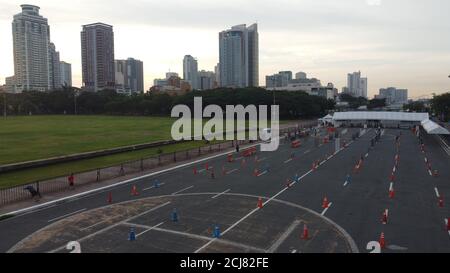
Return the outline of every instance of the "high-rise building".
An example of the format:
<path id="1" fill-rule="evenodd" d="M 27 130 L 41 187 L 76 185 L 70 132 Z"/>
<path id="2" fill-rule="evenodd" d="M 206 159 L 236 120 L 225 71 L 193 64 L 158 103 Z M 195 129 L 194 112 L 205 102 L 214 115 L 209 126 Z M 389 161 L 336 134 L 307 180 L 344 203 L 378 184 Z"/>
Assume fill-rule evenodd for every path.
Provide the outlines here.
<path id="1" fill-rule="evenodd" d="M 307 79 L 307 74 L 304 72 L 298 72 L 297 74 L 296 72 L 295 79 Z"/>
<path id="2" fill-rule="evenodd" d="M 215 87 L 218 87 L 220 84 L 220 65 L 219 63 L 215 66 L 214 70 L 215 74 L 215 78 L 216 84 L 215 82 Z"/>
<path id="3" fill-rule="evenodd" d="M 61 61 L 60 64 L 60 69 L 61 85 L 71 87 L 72 85 L 72 73 L 71 64 L 63 61 Z"/>
<path id="4" fill-rule="evenodd" d="M 166 72 L 166 80 L 167 80 L 171 77 L 179 77 L 179 74 L 175 72 Z"/>
<path id="5" fill-rule="evenodd" d="M 114 35 L 112 26 L 102 23 L 93 23 L 95 24 L 84 25 L 81 34 L 82 60 L 82 69 L 83 89 L 90 91 L 96 91 L 104 89 L 115 89 L 114 49 Z"/>
<path id="6" fill-rule="evenodd" d="M 54 85 L 52 66 L 52 51 L 50 39 L 50 28 L 48 24 L 48 20 L 39 14 L 40 7 L 32 5 L 21 5 L 22 12 L 14 16 L 12 25 L 14 60 L 14 89 L 18 92 L 25 90 L 30 90 L 45 91 L 53 89 Z"/>
<path id="7" fill-rule="evenodd" d="M 57 89 L 61 88 L 60 63 L 60 55 L 55 46 L 53 43 L 50 43 L 50 49 L 51 67 L 50 72 L 51 70 L 52 85 L 52 89 Z"/>
<path id="8" fill-rule="evenodd" d="M 367 78 L 361 78 L 361 72 L 355 72 L 347 75 L 347 88 L 342 90 L 344 90 L 346 94 L 347 93 L 355 97 L 362 97 L 367 98 L 368 88 L 368 82 Z"/>
<path id="9" fill-rule="evenodd" d="M 386 99 L 386 104 L 390 105 L 395 104 L 404 104 L 408 103 L 408 90 L 406 89 L 398 89 L 394 87 L 390 87 L 386 88 L 383 88 L 379 90 L 379 95 L 375 98 L 382 99 Z"/>
<path id="10" fill-rule="evenodd" d="M 144 89 L 143 78 L 143 65 L 142 61 L 131 58 L 126 59 L 128 60 L 115 60 L 115 71 L 116 91 L 120 93 L 125 93 L 129 94 L 136 93 L 143 93 Z"/>
<path id="11" fill-rule="evenodd" d="M 185 81 L 188 81 L 193 89 L 200 89 L 199 85 L 198 80 L 199 82 L 198 75 L 198 63 L 196 59 L 190 55 L 186 55 L 183 60 L 183 77 Z"/>
<path id="12" fill-rule="evenodd" d="M 227 87 L 240 87 L 259 86 L 259 39 L 258 35 L 257 24 L 254 24 L 247 28 L 245 24 L 234 26 L 228 30 L 223 31 L 219 33 L 219 54 L 220 86 Z"/>
<path id="13" fill-rule="evenodd" d="M 266 88 L 286 87 L 292 80 L 292 72 L 290 71 L 282 71 L 277 74 L 266 76 Z"/>
<path id="14" fill-rule="evenodd" d="M 216 78 L 215 73 L 211 71 L 207 71 L 203 70 L 198 73 L 198 82 L 199 86 L 198 89 L 201 90 L 209 90 L 215 88 L 215 84 Z"/>

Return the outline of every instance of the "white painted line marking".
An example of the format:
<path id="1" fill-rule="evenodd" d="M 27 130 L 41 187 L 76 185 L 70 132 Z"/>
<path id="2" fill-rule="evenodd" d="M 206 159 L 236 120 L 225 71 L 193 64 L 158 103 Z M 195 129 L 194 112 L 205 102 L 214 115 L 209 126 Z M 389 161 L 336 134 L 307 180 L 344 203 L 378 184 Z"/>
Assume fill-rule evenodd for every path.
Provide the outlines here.
<path id="1" fill-rule="evenodd" d="M 446 219 L 444 220 L 446 228 L 448 227 L 448 219 Z M 450 229 L 448 232 L 449 236 L 450 234 Z"/>
<path id="2" fill-rule="evenodd" d="M 155 188 L 155 186 L 154 186 L 147 188 L 143 189 L 143 191 L 145 191 Z M 165 185 L 165 183 L 161 183 L 158 185 L 162 186 L 160 185 Z"/>
<path id="3" fill-rule="evenodd" d="M 86 208 L 79 210 L 65 215 L 49 220 L 48 223 L 59 220 L 59 219 L 63 219 L 64 218 L 78 213 L 86 210 Z"/>
<path id="4" fill-rule="evenodd" d="M 286 164 L 292 161 L 294 159 L 291 158 L 287 160 L 283 163 Z"/>
<path id="5" fill-rule="evenodd" d="M 232 190 L 230 189 L 227 190 L 212 197 L 212 199 L 216 199 L 216 198 L 229 192 L 230 191 Z"/>
<path id="6" fill-rule="evenodd" d="M 269 158 L 263 158 L 261 159 L 260 159 L 257 161 L 258 163 L 264 161 L 268 159 Z"/>
<path id="7" fill-rule="evenodd" d="M 392 191 L 394 186 L 394 183 L 392 182 L 391 181 L 389 191 Z"/>
<path id="8" fill-rule="evenodd" d="M 258 177 L 262 176 L 268 173 L 267 169 L 266 171 L 265 171 L 261 173 L 256 177 Z"/>
<path id="9" fill-rule="evenodd" d="M 365 156 L 367 159 L 369 155 L 369 154 L 368 152 Z"/>
<path id="10" fill-rule="evenodd" d="M 237 161 L 238 161 L 244 158 L 245 157 L 239 157 L 234 160 Z"/>
<path id="11" fill-rule="evenodd" d="M 437 187 L 433 188 L 435 189 L 435 192 L 438 199 L 440 196 L 439 192 Z"/>
<path id="12" fill-rule="evenodd" d="M 190 189 L 194 187 L 195 186 L 192 186 L 188 187 L 173 193 L 170 195 L 175 195 L 179 193 L 183 192 Z"/>
<path id="13" fill-rule="evenodd" d="M 86 236 L 76 240 L 80 243 L 88 239 L 98 235 L 118 226 L 138 218 L 146 214 L 157 210 L 158 209 L 163 207 L 171 203 L 170 201 L 143 212 L 124 220 L 116 223 L 105 228 L 90 234 Z M 65 249 L 66 245 L 65 243 L 64 245 L 58 248 L 57 248 L 47 252 L 50 253 L 54 253 L 59 251 L 63 249 Z"/>
<path id="14" fill-rule="evenodd" d="M 159 224 L 152 227 L 136 235 L 136 238 L 142 235 L 147 232 L 152 230 L 153 229 L 158 227 L 164 224 L 164 222 L 163 222 L 159 223 Z"/>
<path id="15" fill-rule="evenodd" d="M 306 154 L 307 154 L 311 152 L 312 151 L 308 150 L 303 153 Z"/>
<path id="16" fill-rule="evenodd" d="M 239 220 L 222 233 L 222 237 L 224 235 L 238 225 L 256 212 L 260 210 L 259 208 L 256 208 L 251 211 L 245 216 Z M 275 199 L 290 188 L 290 187 L 286 187 L 278 193 L 273 196 L 264 203 L 263 206 L 267 205 L 269 203 Z M 209 241 L 209 242 L 205 244 L 201 247 L 197 249 L 194 253 L 198 253 L 210 245 L 218 239 L 214 238 Z M 309 170 L 308 172 L 303 175 L 299 178 L 298 182 L 296 181 L 291 184 L 291 187 L 298 183 L 304 179 L 302 178 L 304 178 L 313 172 L 313 170 Z M 345 149 L 342 149 L 335 153 L 337 154 Z M 348 144 L 348 145 L 352 145 L 353 141 Z"/>
<path id="17" fill-rule="evenodd" d="M 334 203 L 330 202 L 327 208 L 325 208 L 321 214 L 323 217 L 332 205 Z"/>
<path id="18" fill-rule="evenodd" d="M 347 181 L 346 180 L 343 186 L 344 187 L 346 187 L 347 186 L 349 182 Z"/>
<path id="19" fill-rule="evenodd" d="M 293 222 L 286 230 L 266 252 L 267 253 L 274 253 L 280 246 L 289 236 L 301 223 L 301 221 L 297 220 Z"/>
<path id="20" fill-rule="evenodd" d="M 432 174 L 431 170 L 428 170 L 430 176 L 432 176 Z"/>
<path id="21" fill-rule="evenodd" d="M 290 252 L 293 254 L 297 253 L 297 250 L 295 249 Z"/>
<path id="22" fill-rule="evenodd" d="M 93 228 L 94 227 L 106 222 L 108 220 L 112 220 L 116 218 L 120 217 L 120 215 L 113 217 L 112 218 L 103 220 L 95 224 L 84 228 L 79 231 L 82 231 Z"/>
<path id="23" fill-rule="evenodd" d="M 93 225 L 86 227 L 82 229 L 79 230 L 82 231 L 83 231 L 91 228 L 101 224 L 105 222 L 105 220 L 101 221 Z"/>
<path id="24" fill-rule="evenodd" d="M 239 169 L 236 168 L 236 169 L 231 170 L 226 173 L 228 175 L 233 173 L 239 170 Z"/>

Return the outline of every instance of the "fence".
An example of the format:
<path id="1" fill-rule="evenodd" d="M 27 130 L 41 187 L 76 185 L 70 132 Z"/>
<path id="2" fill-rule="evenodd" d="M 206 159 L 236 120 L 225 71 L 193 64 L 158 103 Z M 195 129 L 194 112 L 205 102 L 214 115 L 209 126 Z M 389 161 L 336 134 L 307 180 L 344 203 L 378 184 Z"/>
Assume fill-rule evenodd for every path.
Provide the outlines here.
<path id="1" fill-rule="evenodd" d="M 205 155 L 218 152 L 235 147 L 235 140 L 221 143 L 208 145 L 192 149 L 163 154 L 157 156 L 126 162 L 119 165 L 111 166 L 73 174 L 75 179 L 75 186 L 77 187 L 89 184 L 98 183 L 130 174 L 138 173 L 167 165 L 192 159 Z M 35 190 L 40 196 L 58 192 L 69 191 L 72 189 L 68 181 L 69 173 L 65 176 L 52 178 L 44 181 L 36 181 L 31 183 L 0 190 L 0 206 L 29 199 L 33 197 L 30 191 L 26 189 L 28 187 Z M 316 124 L 316 122 L 311 122 L 293 127 L 280 129 L 280 135 L 292 132 Z M 249 143 L 248 139 L 247 141 L 239 141 L 239 145 L 244 145 Z"/>

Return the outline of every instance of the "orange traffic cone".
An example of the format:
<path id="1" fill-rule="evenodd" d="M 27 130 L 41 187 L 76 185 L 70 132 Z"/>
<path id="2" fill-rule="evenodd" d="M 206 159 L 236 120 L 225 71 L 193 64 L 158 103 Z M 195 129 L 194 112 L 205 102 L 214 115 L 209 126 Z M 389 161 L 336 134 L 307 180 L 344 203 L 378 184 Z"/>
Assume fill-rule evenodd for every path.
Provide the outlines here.
<path id="1" fill-rule="evenodd" d="M 387 211 L 386 209 L 383 213 L 382 219 L 382 223 L 385 225 L 386 225 L 388 221 L 388 216 Z"/>
<path id="2" fill-rule="evenodd" d="M 384 232 L 382 232 L 380 236 L 379 242 L 381 249 L 384 249 L 386 245 Z"/>
<path id="3" fill-rule="evenodd" d="M 306 240 L 309 238 L 309 233 L 307 225 L 305 224 L 303 229 L 303 233 L 301 237 L 301 239 Z"/>
<path id="4" fill-rule="evenodd" d="M 264 208 L 263 207 L 263 203 L 262 198 L 259 198 L 258 200 L 257 207 L 260 209 Z"/>
<path id="5" fill-rule="evenodd" d="M 109 204 L 113 203 L 112 202 L 112 195 L 111 191 L 108 195 L 108 199 L 107 199 Z"/>
<path id="6" fill-rule="evenodd" d="M 291 182 L 288 178 L 286 181 L 286 185 L 288 189 L 289 188 L 291 187 Z"/>
<path id="7" fill-rule="evenodd" d="M 137 189 L 136 185 L 133 185 L 131 193 L 132 196 L 138 196 L 139 194 L 137 190 Z"/>
<path id="8" fill-rule="evenodd" d="M 329 202 L 327 197 L 324 197 L 322 207 L 323 208 L 325 209 L 329 207 Z"/>

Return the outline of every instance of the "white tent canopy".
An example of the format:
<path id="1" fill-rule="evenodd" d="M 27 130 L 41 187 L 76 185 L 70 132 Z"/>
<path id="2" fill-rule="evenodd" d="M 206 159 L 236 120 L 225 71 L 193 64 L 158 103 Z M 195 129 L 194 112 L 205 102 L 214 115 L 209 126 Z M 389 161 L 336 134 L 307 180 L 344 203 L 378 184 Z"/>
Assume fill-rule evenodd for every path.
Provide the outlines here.
<path id="1" fill-rule="evenodd" d="M 369 120 L 373 120 L 396 121 L 401 121 L 420 122 L 424 120 L 429 120 L 429 113 L 417 113 L 395 112 L 373 112 L 365 111 L 367 112 L 361 111 L 363 112 L 338 112 L 334 113 L 333 120 L 335 121 L 358 120 L 364 121 Z"/>
<path id="2" fill-rule="evenodd" d="M 422 126 L 428 134 L 449 135 L 450 135 L 450 133 L 449 131 L 438 124 L 428 119 L 426 120 L 424 120 L 421 122 Z"/>

